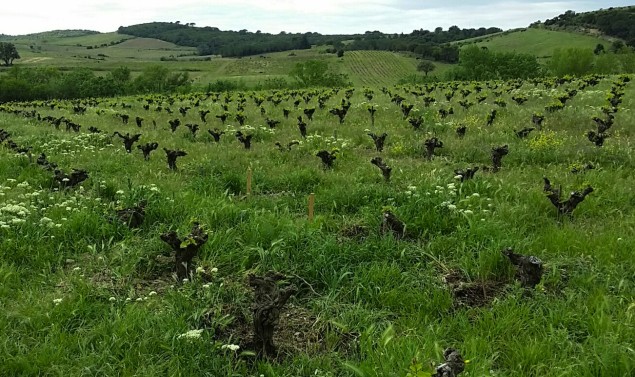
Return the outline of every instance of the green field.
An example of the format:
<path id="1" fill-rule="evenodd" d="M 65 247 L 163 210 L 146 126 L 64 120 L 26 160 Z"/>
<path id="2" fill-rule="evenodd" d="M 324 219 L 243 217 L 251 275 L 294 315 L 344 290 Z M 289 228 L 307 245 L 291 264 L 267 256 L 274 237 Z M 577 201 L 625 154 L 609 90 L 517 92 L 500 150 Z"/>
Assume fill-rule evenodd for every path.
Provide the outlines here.
<path id="1" fill-rule="evenodd" d="M 78 101 L 44 101 L 1 105 L 0 128 L 11 134 L 0 148 L 0 376 L 373 376 L 426 376 L 443 361 L 443 350 L 452 346 L 469 362 L 461 376 L 624 377 L 635 375 L 635 273 L 634 130 L 635 84 L 624 77 L 605 76 L 594 86 L 585 78 L 556 85 L 554 81 L 477 83 L 439 84 L 428 91 L 420 87 L 354 88 L 343 124 L 329 111 L 347 103 L 345 90 L 312 89 L 220 94 L 152 95 Z M 248 276 L 265 276 L 271 271 L 285 276 L 279 287 L 295 286 L 295 293 L 281 311 L 274 341 L 279 352 L 257 359 L 253 339 L 254 294 Z M 389 68 L 406 73 L 409 62 L 382 53 L 346 53 L 341 66 L 368 80 L 359 83 L 383 85 L 376 77 L 390 77 Z M 196 221 L 209 237 L 193 259 L 187 281 L 176 279 L 174 251 L 160 237 L 174 230 L 181 239 L 174 248 L 187 248 L 197 243 L 197 236 L 187 237 Z M 538 257 L 544 268 L 540 283 L 524 287 L 503 250 L 510 247 L 517 253 Z M 546 176 L 567 200 L 571 192 L 594 188 L 569 216 L 559 217 L 543 189 Z M 611 93 L 622 99 L 602 148 L 590 142 L 585 133 L 598 127 L 592 118 L 615 110 L 606 103 Z M 261 75 L 254 68 L 270 60 L 272 73 L 285 69 L 273 58 L 237 59 L 236 77 Z M 65 173 L 84 168 L 90 177 L 74 188 L 64 188 L 68 181 L 44 167 L 41 153 Z M 492 170 L 491 148 L 507 145 L 509 150 L 498 173 Z M 395 100 L 397 94 L 413 107 L 410 118 L 422 117 L 420 129 L 414 129 Z M 132 230 L 119 217 L 142 205 L 143 221 Z M 532 125 L 532 114 L 544 113 L 543 127 L 520 139 L 515 132 Z M 188 153 L 177 160 L 178 170 L 168 170 L 164 148 Z M 142 135 L 129 154 L 116 132 Z M 393 169 L 388 182 L 370 160 L 378 156 Z M 317 151 L 337 152 L 332 169 L 324 168 Z M 137 145 L 158 141 L 158 147 L 145 162 Z M 368 133 L 387 134 L 385 149 L 378 152 Z M 444 143 L 427 159 L 425 146 L 434 136 Z M 457 180 L 457 170 L 480 167 L 473 179 Z M 359 60 L 385 59 L 373 71 L 362 70 Z M 405 224 L 405 230 L 384 222 L 388 210 Z M 315 218 L 309 222 L 307 205 L 310 194 L 315 194 Z M 561 111 L 545 109 L 562 96 L 569 98 Z M 236 131 L 253 137 L 250 150 L 237 140 Z M 207 131 L 216 128 L 226 132 L 216 144 Z M 306 139 L 298 132 L 298 115 L 307 123 Z M 62 118 L 81 126 L 79 132 L 67 131 Z M 183 124 L 199 124 L 200 131 L 194 135 Z M 459 102 L 477 102 L 477 95 L 485 100 L 466 109 Z M 182 123 L 172 133 L 168 122 L 177 119 Z M 221 123 L 222 106 L 227 105 L 228 118 Z M 456 127 L 466 126 L 465 137 L 458 137 Z M 303 109 L 317 108 L 311 121 Z M 267 126 L 267 119 L 281 121 L 274 129 Z M 198 114 L 201 110 L 210 110 L 205 123 Z M 487 119 L 493 109 L 498 113 L 489 126 Z M 368 107 L 377 109 L 373 126 Z M 252 174 L 251 193 L 247 192 L 248 174 Z M 141 128 L 134 125 L 136 116 L 143 118 Z M 511 97 L 527 99 L 518 106 Z M 454 110 L 444 119 L 440 110 Z M 218 71 L 230 72 L 233 62 Z"/>
<path id="2" fill-rule="evenodd" d="M 534 55 L 540 58 L 548 58 L 552 56 L 554 50 L 558 48 L 580 48 L 593 50 L 599 43 L 603 44 L 608 48 L 611 42 L 603 38 L 574 33 L 541 29 L 529 28 L 509 33 L 502 33 L 494 35 L 490 37 L 482 37 L 478 42 L 474 42 L 479 46 L 486 47 L 494 51 L 503 51 L 523 53 Z"/>
<path id="3" fill-rule="evenodd" d="M 251 87 L 269 78 L 288 78 L 287 74 L 296 64 L 312 59 L 325 60 L 331 64 L 334 69 L 349 75 L 350 80 L 356 85 L 394 85 L 402 78 L 416 73 L 416 60 L 412 57 L 396 53 L 381 51 L 351 51 L 341 60 L 333 54 L 325 54 L 322 47 L 309 50 L 294 50 L 241 58 L 226 58 L 214 57 L 209 61 L 201 61 L 200 57 L 195 56 L 196 49 L 177 46 L 173 44 L 155 39 L 139 38 L 113 33 L 98 34 L 72 37 L 43 36 L 18 38 L 11 41 L 16 45 L 22 59 L 16 60 L 16 64 L 31 67 L 41 66 L 58 67 L 65 70 L 69 70 L 79 67 L 87 67 L 96 71 L 109 71 L 124 64 L 134 72 L 139 72 L 150 64 L 162 64 L 172 69 L 188 71 L 195 85 L 203 85 L 221 79 L 237 80 Z M 441 74 L 448 65 L 439 63 L 437 70 L 432 74 Z M 124 40 L 124 42 L 104 47 L 99 46 Z M 178 61 L 161 61 L 162 58 L 176 58 Z M 98 48 L 86 49 L 90 45 Z"/>
<path id="4" fill-rule="evenodd" d="M 152 39 L 138 38 L 112 33 L 76 37 L 54 38 L 40 40 L 20 39 L 13 42 L 21 55 L 21 59 L 16 61 L 16 64 L 28 66 L 45 66 L 58 67 L 64 69 L 72 69 L 80 67 L 86 67 L 96 70 L 109 70 L 120 65 L 145 66 L 149 62 L 158 62 L 163 57 L 183 55 L 191 55 L 195 53 L 195 49 L 177 46 L 170 43 Z M 122 40 L 126 41 L 110 46 L 110 42 L 118 42 Z M 103 43 L 109 46 L 100 47 Z M 86 48 L 96 46 L 97 48 Z"/>
<path id="5" fill-rule="evenodd" d="M 379 87 L 392 85 L 409 76 L 417 74 L 416 67 L 419 61 L 410 55 L 385 51 L 348 51 L 341 59 L 332 54 L 324 54 L 324 47 L 318 47 L 308 50 L 294 50 L 240 58 L 227 58 L 213 57 L 208 61 L 202 61 L 202 57 L 197 57 L 195 48 L 183 47 L 159 40 L 109 33 L 74 36 L 64 36 L 61 32 L 14 38 L 13 42 L 23 58 L 15 61 L 17 65 L 29 67 L 47 66 L 70 70 L 80 67 L 86 67 L 98 72 L 106 72 L 123 65 L 129 67 L 135 76 L 150 64 L 161 64 L 175 71 L 187 71 L 196 86 L 202 87 L 217 80 L 230 80 L 239 82 L 247 87 L 253 87 L 263 83 L 268 79 L 279 78 L 289 80 L 288 74 L 295 64 L 312 59 L 325 60 L 338 72 L 347 74 L 354 85 Z M 457 42 L 464 46 L 474 43 L 494 51 L 522 52 L 536 55 L 543 61 L 549 57 L 555 49 L 561 46 L 592 49 L 599 43 L 609 44 L 606 39 L 573 33 L 529 28 L 475 39 Z M 436 68 L 431 74 L 440 77 L 453 65 L 435 62 Z"/>
<path id="6" fill-rule="evenodd" d="M 219 79 L 237 81 L 252 86 L 271 78 L 282 78 L 289 79 L 288 74 L 297 63 L 301 63 L 311 59 L 328 61 L 335 70 L 348 75 L 352 83 L 356 85 L 378 86 L 393 85 L 405 77 L 416 73 L 417 60 L 412 57 L 397 53 L 382 51 L 347 51 L 345 58 L 338 58 L 333 54 L 325 54 L 323 46 L 307 50 L 293 50 L 241 58 L 229 58 L 213 57 L 208 62 L 194 55 L 196 49 L 177 46 L 170 43 L 154 39 L 132 37 L 115 33 L 106 33 L 74 37 L 56 37 L 46 34 L 35 37 L 18 38 L 13 41 L 21 55 L 21 59 L 16 61 L 16 65 L 28 67 L 58 67 L 64 70 L 86 67 L 99 72 L 106 72 L 123 65 L 127 66 L 136 74 L 151 64 L 163 65 L 174 71 L 187 71 L 196 85 L 204 85 Z M 103 43 L 118 42 L 124 39 L 128 40 L 113 46 L 86 49 L 87 46 L 99 45 Z M 449 65 L 436 62 L 437 68 L 433 74 L 442 74 Z M 176 61 L 161 61 L 161 58 L 176 58 Z"/>

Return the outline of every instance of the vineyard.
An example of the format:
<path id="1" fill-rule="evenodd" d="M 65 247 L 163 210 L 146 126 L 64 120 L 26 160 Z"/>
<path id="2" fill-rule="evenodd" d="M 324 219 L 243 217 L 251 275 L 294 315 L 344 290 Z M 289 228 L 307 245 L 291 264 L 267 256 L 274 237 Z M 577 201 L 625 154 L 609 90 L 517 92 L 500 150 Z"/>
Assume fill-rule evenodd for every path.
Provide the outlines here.
<path id="1" fill-rule="evenodd" d="M 373 86 L 377 87 L 393 85 L 403 78 L 416 72 L 416 62 L 414 59 L 405 57 L 391 52 L 381 51 L 351 51 L 346 53 L 342 62 L 343 70 L 346 73 L 354 80 L 354 84 L 358 86 Z"/>
<path id="2" fill-rule="evenodd" d="M 1 376 L 59 375 L 220 376 L 627 376 L 635 375 L 635 256 L 634 146 L 635 90 L 631 75 L 497 82 L 452 82 L 415 86 L 389 86 L 415 66 L 389 52 L 346 52 L 342 65 L 360 78 L 354 88 L 186 94 L 0 104 L 0 365 Z M 366 69 L 368 59 L 379 61 Z"/>

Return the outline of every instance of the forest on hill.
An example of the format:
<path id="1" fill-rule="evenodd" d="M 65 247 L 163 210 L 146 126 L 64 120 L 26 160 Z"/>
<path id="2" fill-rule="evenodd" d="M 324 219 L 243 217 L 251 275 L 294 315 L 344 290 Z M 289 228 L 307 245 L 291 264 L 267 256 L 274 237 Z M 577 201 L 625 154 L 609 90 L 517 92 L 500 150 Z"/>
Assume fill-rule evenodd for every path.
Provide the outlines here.
<path id="1" fill-rule="evenodd" d="M 324 35 L 317 33 L 285 33 L 273 34 L 243 30 L 237 31 L 223 31 L 214 27 L 196 27 L 193 23 L 167 22 L 155 22 L 118 28 L 118 33 L 148 38 L 154 38 L 174 43 L 182 46 L 197 47 L 199 55 L 221 55 L 225 57 L 238 57 L 298 49 L 308 49 L 313 45 L 333 45 L 335 50 L 368 50 L 407 51 L 419 54 L 426 58 L 455 64 L 458 60 L 458 48 L 449 44 L 454 41 L 501 32 L 499 28 L 462 29 L 454 25 L 447 30 L 438 27 L 434 31 L 416 30 L 409 34 L 388 34 L 377 31 L 368 31 L 363 34 L 345 35 Z"/>
<path id="2" fill-rule="evenodd" d="M 630 47 L 635 47 L 635 6 L 611 8 L 589 12 L 579 13 L 570 10 L 554 18 L 545 21 L 544 25 L 548 27 L 582 28 L 595 29 L 608 36 L 623 39 Z"/>

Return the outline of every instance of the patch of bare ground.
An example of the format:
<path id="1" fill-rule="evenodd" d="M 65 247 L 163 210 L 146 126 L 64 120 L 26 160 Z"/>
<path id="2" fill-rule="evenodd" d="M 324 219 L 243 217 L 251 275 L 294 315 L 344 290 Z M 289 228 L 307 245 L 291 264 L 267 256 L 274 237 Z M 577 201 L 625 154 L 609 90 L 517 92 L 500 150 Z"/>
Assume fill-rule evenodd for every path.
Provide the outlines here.
<path id="1" fill-rule="evenodd" d="M 455 307 L 483 307 L 488 305 L 496 298 L 504 295 L 506 286 L 505 282 L 489 280 L 477 280 L 471 281 L 463 272 L 456 270 L 452 270 L 442 276 L 442 280 L 449 289 L 453 297 Z"/>
<path id="2" fill-rule="evenodd" d="M 289 303 L 282 311 L 273 337 L 277 350 L 276 360 L 282 360 L 302 354 L 313 356 L 335 352 L 349 356 L 355 355 L 358 351 L 359 334 L 357 333 L 343 331 L 337 327 L 321 320 L 307 308 Z M 224 344 L 238 344 L 245 351 L 254 351 L 254 326 L 253 319 L 234 308 L 224 307 L 223 311 L 232 319 L 227 325 L 216 325 L 214 329 L 216 340 Z"/>

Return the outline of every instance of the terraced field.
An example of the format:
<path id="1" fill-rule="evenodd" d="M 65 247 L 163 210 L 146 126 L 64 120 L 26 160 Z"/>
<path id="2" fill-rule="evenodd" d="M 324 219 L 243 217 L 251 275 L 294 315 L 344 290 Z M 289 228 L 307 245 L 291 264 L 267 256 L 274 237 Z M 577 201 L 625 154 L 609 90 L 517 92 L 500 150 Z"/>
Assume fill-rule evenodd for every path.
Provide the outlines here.
<path id="1" fill-rule="evenodd" d="M 385 51 L 350 51 L 346 52 L 341 62 L 336 66 L 341 66 L 344 73 L 348 73 L 352 79 L 354 84 L 358 86 L 362 85 L 378 87 L 389 85 L 393 85 L 400 79 L 412 74 L 416 73 L 416 59 Z"/>

